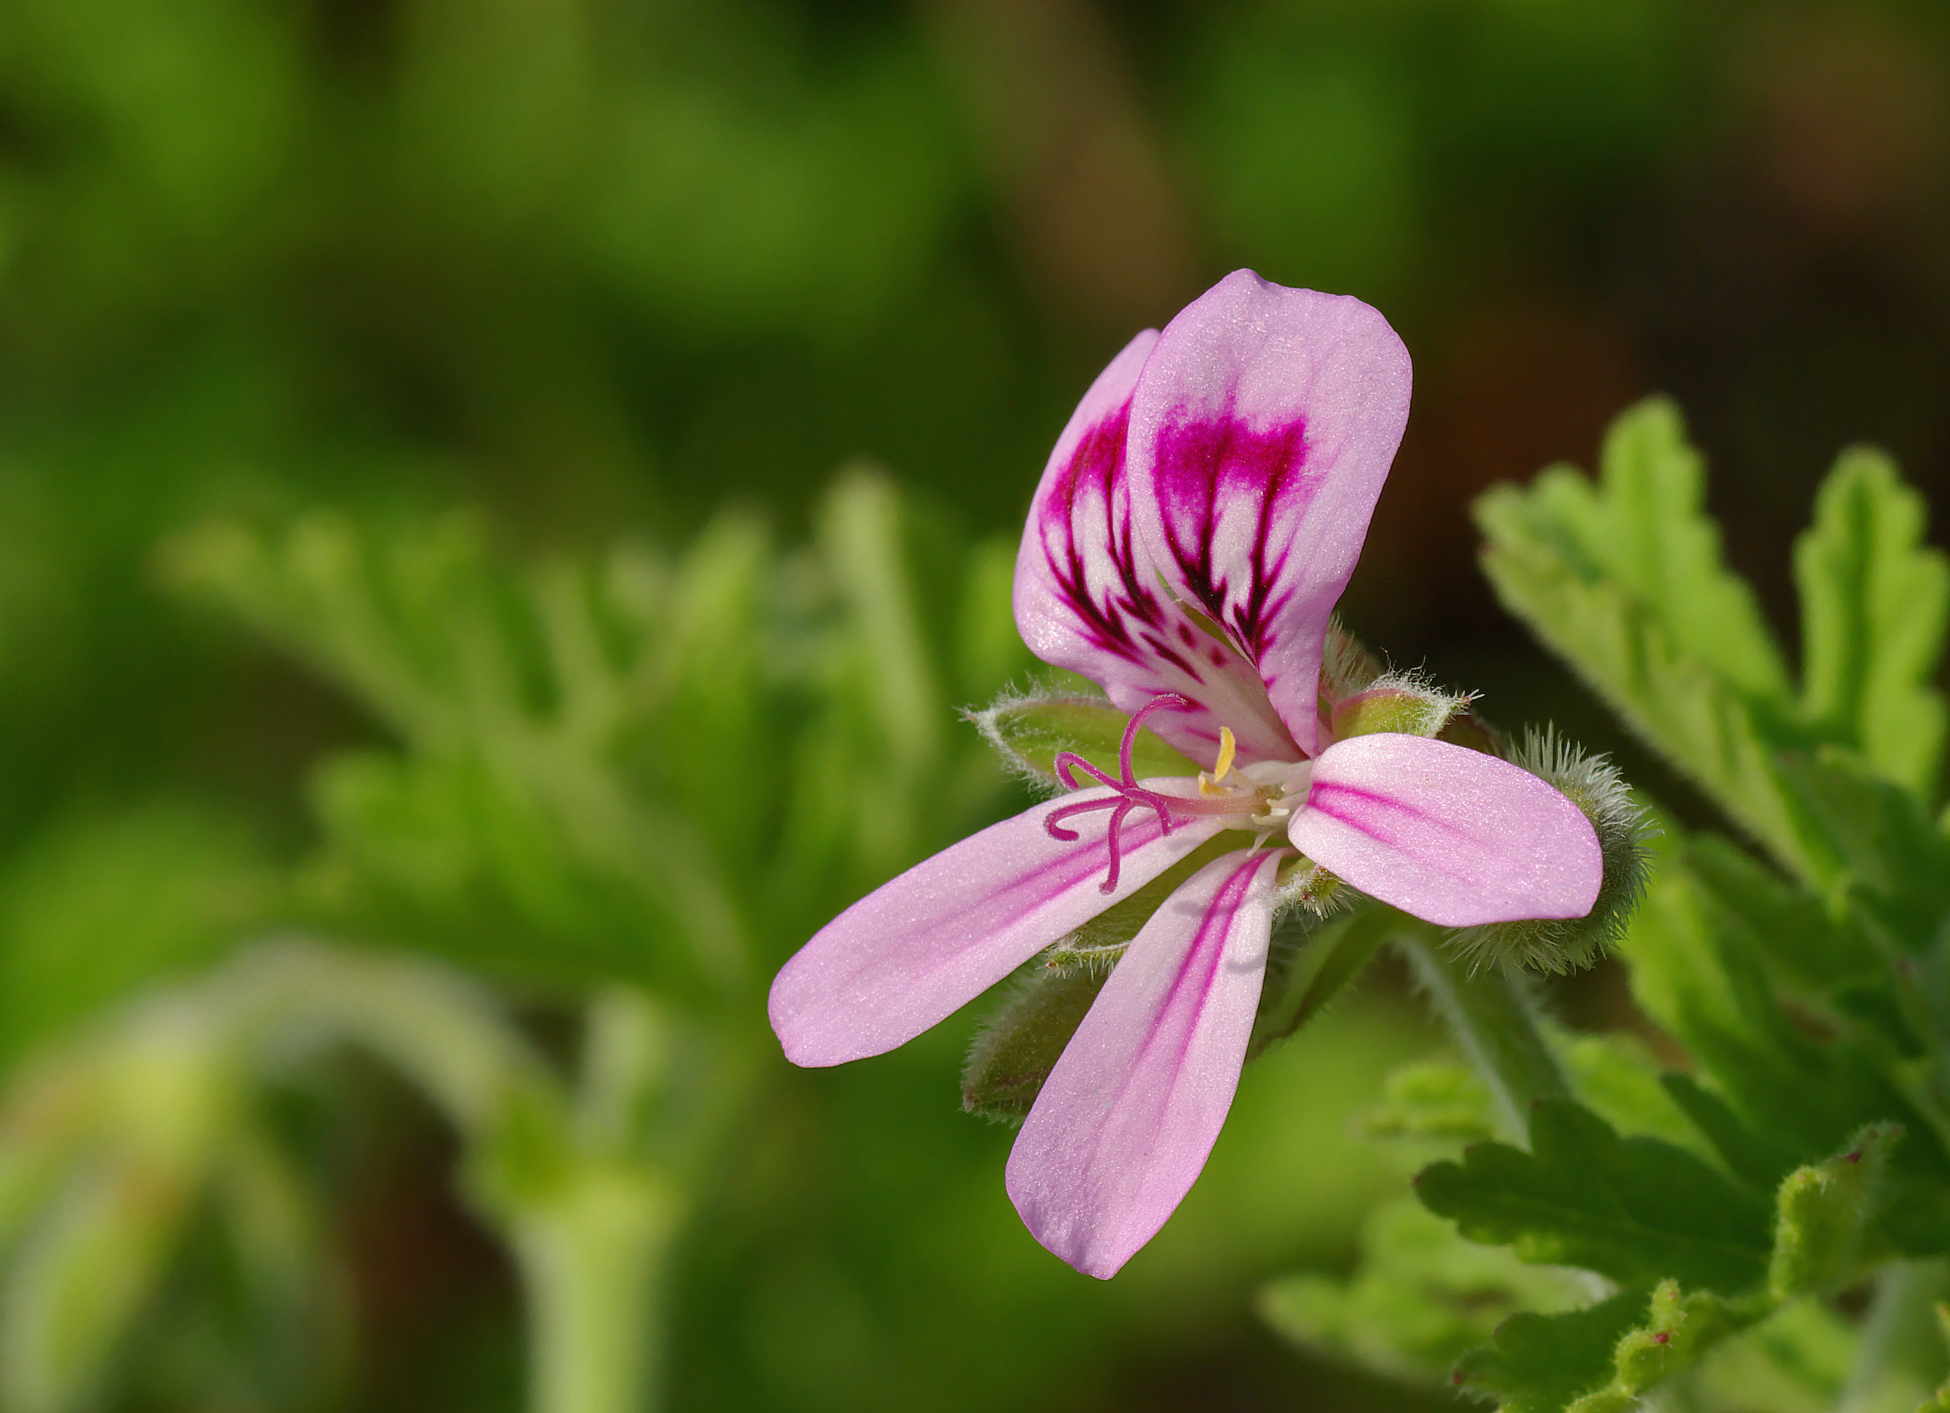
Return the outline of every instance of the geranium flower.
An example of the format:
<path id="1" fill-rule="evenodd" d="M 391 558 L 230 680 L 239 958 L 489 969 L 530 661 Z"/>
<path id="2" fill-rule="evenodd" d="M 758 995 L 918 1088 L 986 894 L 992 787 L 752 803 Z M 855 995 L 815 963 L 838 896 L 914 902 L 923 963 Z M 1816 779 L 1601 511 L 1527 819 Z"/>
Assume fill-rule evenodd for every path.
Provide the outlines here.
<path id="1" fill-rule="evenodd" d="M 1443 927 L 1586 915 L 1603 881 L 1598 839 L 1583 812 L 1544 781 L 1495 757 L 1424 736 L 1386 731 L 1337 739 L 1319 687 L 1331 612 L 1349 578 L 1407 417 L 1411 362 L 1383 317 L 1359 300 L 1276 286 L 1242 270 L 1221 281 L 1158 333 L 1141 333 L 1096 380 L 1058 441 L 1033 501 L 1017 564 L 1013 606 L 1023 638 L 1042 660 L 1094 679 L 1129 719 L 1117 778 L 1068 752 L 1056 764 L 1069 793 L 980 832 L 920 864 L 846 910 L 784 966 L 771 989 L 770 1020 L 792 1062 L 819 1067 L 885 1052 L 925 1031 L 1059 940 L 1222 834 L 1238 843 L 1184 880 L 1135 935 L 1037 1096 L 1008 1162 L 1007 1190 L 1036 1239 L 1080 1270 L 1107 1278 L 1158 1231 L 1200 1173 L 1231 1104 L 1253 1025 L 1281 886 L 1311 861 L 1356 889 Z M 1142 725 L 1209 770 L 1180 778 L 1134 779 L 1131 752 Z"/>

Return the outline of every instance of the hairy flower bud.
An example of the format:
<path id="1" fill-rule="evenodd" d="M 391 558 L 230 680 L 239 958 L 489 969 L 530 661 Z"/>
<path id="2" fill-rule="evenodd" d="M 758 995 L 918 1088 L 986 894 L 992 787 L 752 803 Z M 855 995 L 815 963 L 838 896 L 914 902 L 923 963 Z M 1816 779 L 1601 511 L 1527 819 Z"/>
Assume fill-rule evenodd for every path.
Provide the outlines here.
<path id="1" fill-rule="evenodd" d="M 1379 732 L 1394 732 L 1432 738 L 1440 735 L 1455 715 L 1473 700 L 1471 695 L 1450 693 L 1434 686 L 1419 674 L 1391 672 L 1376 679 L 1363 690 L 1335 702 L 1331 723 L 1335 740 Z"/>
<path id="2" fill-rule="evenodd" d="M 1595 905 L 1585 917 L 1561 920 L 1541 919 L 1489 924 L 1455 932 L 1450 943 L 1471 965 L 1504 964 L 1552 973 L 1579 971 L 1591 965 L 1618 940 L 1645 887 L 1650 829 L 1646 813 L 1633 799 L 1617 768 L 1604 756 L 1590 754 L 1552 730 L 1531 730 L 1506 758 L 1555 787 L 1582 810 L 1597 833 L 1603 864 L 1603 880 Z"/>

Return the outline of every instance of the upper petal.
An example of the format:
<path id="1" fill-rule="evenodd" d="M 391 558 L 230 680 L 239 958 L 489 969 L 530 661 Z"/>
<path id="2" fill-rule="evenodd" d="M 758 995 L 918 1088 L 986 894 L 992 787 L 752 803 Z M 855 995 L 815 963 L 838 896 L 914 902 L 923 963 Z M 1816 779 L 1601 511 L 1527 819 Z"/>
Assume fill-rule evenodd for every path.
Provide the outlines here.
<path id="1" fill-rule="evenodd" d="M 855 904 L 816 934 L 778 973 L 769 995 L 769 1017 L 788 1058 L 801 1066 L 831 1065 L 891 1050 L 939 1022 L 1057 939 L 1135 891 L 1219 831 L 1217 821 L 1194 819 L 1174 824 L 1167 836 L 1153 811 L 1133 811 L 1120 830 L 1121 862 L 1118 887 L 1108 895 L 1099 888 L 1108 870 L 1107 811 L 1069 819 L 1078 839 L 1064 842 L 1049 835 L 1044 820 L 1055 810 L 1113 794 L 1107 789 L 1068 794 L 983 830 L 910 869 Z"/>
<path id="2" fill-rule="evenodd" d="M 1282 851 L 1231 852 L 1206 866 L 1179 888 L 1138 932 L 1043 1086 L 1012 1151 L 1007 1171 L 1007 1190 L 1030 1231 L 1051 1251 L 1087 1274 L 1109 1278 L 1163 1226 L 1201 1172 L 1232 1102 L 1257 1008 L 1270 938 L 1274 872 Z"/>
<path id="3" fill-rule="evenodd" d="M 1213 760 L 1222 724 L 1233 728 L 1245 759 L 1295 758 L 1297 753 L 1252 667 L 1205 632 L 1164 592 L 1157 571 L 1134 538 L 1126 461 L 1126 437 L 1134 388 L 1158 334 L 1147 330 L 1131 342 L 1096 380 L 1059 438 L 1034 498 L 1019 552 L 1014 587 L 1014 611 L 1023 639 L 1039 658 L 1097 681 L 1123 711 L 1133 711 L 1158 696 L 1173 692 L 1196 704 L 1190 712 L 1164 712 L 1152 718 L 1152 730 L 1195 760 Z"/>
<path id="4" fill-rule="evenodd" d="M 1357 299 L 1274 285 L 1243 269 L 1228 276 L 1171 321 L 1146 362 L 1130 410 L 1128 470 L 1137 536 L 1174 593 L 1216 625 L 1262 678 L 1275 708 L 1300 748 L 1313 755 L 1318 739 L 1317 681 L 1328 618 L 1354 567 L 1373 509 L 1406 425 L 1411 379 L 1408 351 L 1379 313 Z"/>
<path id="5" fill-rule="evenodd" d="M 1308 803 L 1291 820 L 1289 835 L 1295 847 L 1351 885 L 1429 922 L 1456 927 L 1521 919 L 1582 917 L 1593 908 L 1604 873 L 1596 831 L 1577 805 L 1540 778 L 1497 758 L 1442 741 L 1396 733 L 1374 733 L 1336 742 L 1315 761 Z"/>

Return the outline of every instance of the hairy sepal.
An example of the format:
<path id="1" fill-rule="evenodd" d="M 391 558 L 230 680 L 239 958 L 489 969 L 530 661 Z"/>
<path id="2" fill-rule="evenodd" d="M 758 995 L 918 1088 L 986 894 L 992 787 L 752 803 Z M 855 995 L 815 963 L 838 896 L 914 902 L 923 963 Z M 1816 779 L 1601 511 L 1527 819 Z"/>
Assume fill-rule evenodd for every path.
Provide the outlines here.
<path id="1" fill-rule="evenodd" d="M 1055 760 L 1062 752 L 1074 752 L 1114 777 L 1120 771 L 1120 744 L 1130 717 L 1105 699 L 1076 693 L 1047 692 L 1004 696 L 986 710 L 968 712 L 968 718 L 998 752 L 1011 772 L 1035 787 L 1054 794 L 1067 788 L 1056 773 Z M 1196 775 L 1201 768 L 1148 730 L 1138 732 L 1131 759 L 1135 778 Z"/>

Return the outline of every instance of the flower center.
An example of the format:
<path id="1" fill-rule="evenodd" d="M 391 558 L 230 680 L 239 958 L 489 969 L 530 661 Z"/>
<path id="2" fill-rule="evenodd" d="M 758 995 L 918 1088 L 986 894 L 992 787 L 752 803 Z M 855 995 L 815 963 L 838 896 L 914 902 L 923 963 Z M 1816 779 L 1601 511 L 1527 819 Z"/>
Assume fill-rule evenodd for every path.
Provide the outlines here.
<path id="1" fill-rule="evenodd" d="M 1067 841 L 1080 837 L 1063 822 L 1087 813 L 1111 810 L 1107 836 L 1109 859 L 1107 875 L 1100 887 L 1105 895 L 1116 891 L 1121 859 L 1120 830 L 1133 810 L 1148 809 L 1156 813 L 1162 832 L 1168 835 L 1175 824 L 1191 817 L 1232 817 L 1229 828 L 1270 831 L 1281 826 L 1307 797 L 1312 762 L 1263 761 L 1236 768 L 1236 740 L 1230 728 L 1221 726 L 1220 754 L 1213 770 L 1196 776 L 1197 795 L 1185 795 L 1143 787 L 1133 776 L 1133 753 L 1138 733 L 1148 717 L 1165 708 L 1185 709 L 1191 705 L 1184 697 L 1167 694 L 1153 699 L 1131 716 L 1124 731 L 1119 753 L 1120 778 L 1114 778 L 1076 752 L 1060 752 L 1053 763 L 1060 779 L 1072 789 L 1088 788 L 1079 773 L 1115 792 L 1111 796 L 1061 807 L 1046 817 L 1045 826 L 1051 837 Z"/>

